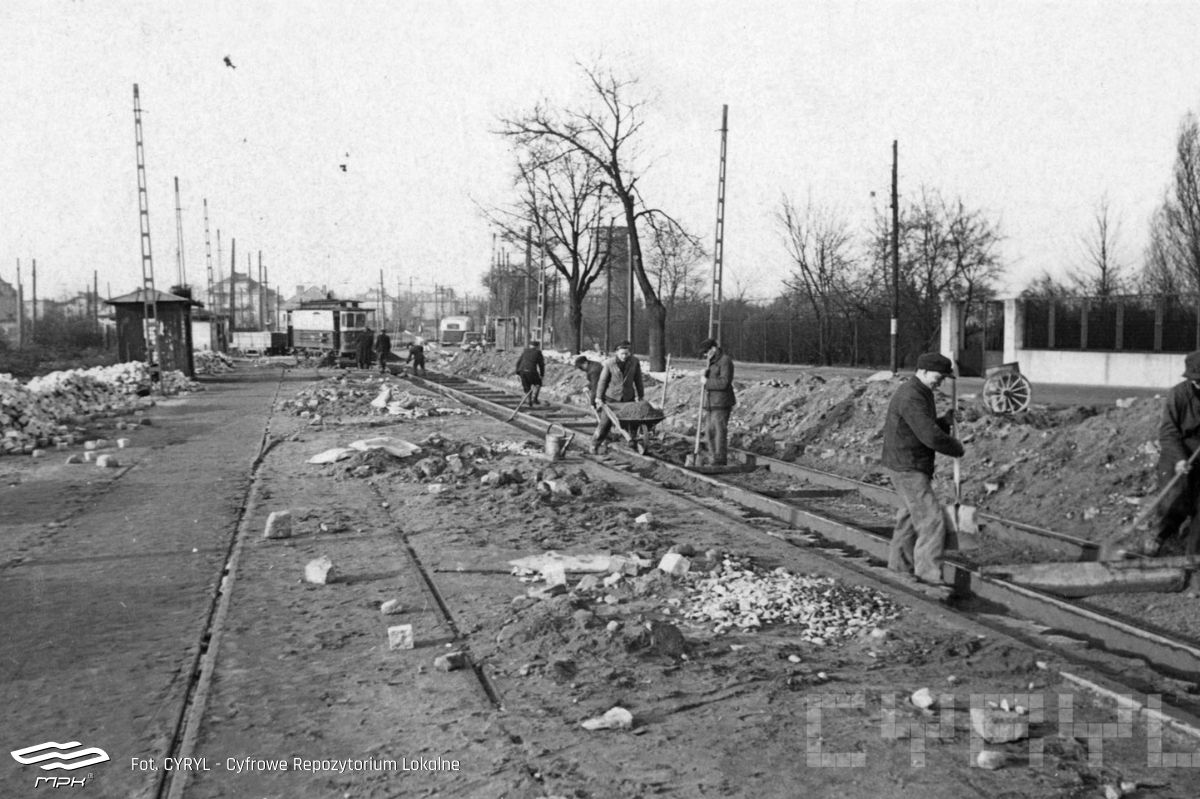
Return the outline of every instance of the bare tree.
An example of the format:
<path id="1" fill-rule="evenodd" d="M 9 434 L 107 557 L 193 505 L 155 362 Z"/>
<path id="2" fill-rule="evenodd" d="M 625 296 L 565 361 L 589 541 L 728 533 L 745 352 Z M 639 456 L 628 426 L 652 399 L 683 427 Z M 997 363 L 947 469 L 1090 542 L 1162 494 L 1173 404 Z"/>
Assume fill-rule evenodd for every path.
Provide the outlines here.
<path id="1" fill-rule="evenodd" d="M 1150 282 L 1172 284 L 1190 291 L 1200 290 L 1200 123 L 1194 113 L 1189 112 L 1181 123 L 1176 146 L 1176 156 L 1172 182 L 1152 223 L 1151 238 L 1147 254 L 1147 278 Z"/>
<path id="2" fill-rule="evenodd" d="M 650 217 L 649 221 L 651 229 L 650 254 L 646 264 L 647 272 L 655 284 L 657 294 L 664 302 L 670 317 L 677 302 L 686 302 L 698 299 L 704 294 L 705 276 L 703 269 L 703 261 L 708 255 L 698 238 L 689 233 L 672 220 L 659 217 Z"/>
<path id="3" fill-rule="evenodd" d="M 1113 219 L 1107 195 L 1103 195 L 1097 203 L 1093 212 L 1093 226 L 1088 233 L 1081 238 L 1081 244 L 1084 254 L 1084 263 L 1070 274 L 1072 282 L 1085 294 L 1107 298 L 1126 289 L 1125 267 L 1116 257 L 1120 230 L 1120 221 Z"/>
<path id="4" fill-rule="evenodd" d="M 556 271 L 564 277 L 566 282 L 573 352 L 582 350 L 583 302 L 589 290 L 601 274 L 605 265 L 604 254 L 598 244 L 597 230 L 607 207 L 599 171 L 594 164 L 572 151 L 563 151 L 545 142 L 532 142 L 518 147 L 515 182 L 516 198 L 508 207 L 484 210 L 485 217 L 500 229 L 505 240 L 519 244 L 524 238 L 526 229 L 531 229 L 533 239 Z"/>
<path id="5" fill-rule="evenodd" d="M 902 207 L 900 213 L 900 307 L 903 343 L 925 350 L 935 344 L 940 325 L 940 307 L 943 299 L 950 298 L 963 303 L 968 314 L 973 304 L 987 299 L 994 294 L 994 281 L 1004 272 L 997 251 L 1001 237 L 998 226 L 980 211 L 968 209 L 961 199 L 946 201 L 937 190 L 921 187 L 917 200 Z M 870 238 L 874 268 L 890 272 L 890 243 L 887 233 L 888 220 L 882 215 L 876 217 L 875 229 Z M 878 284 L 892 287 L 889 275 Z"/>
<path id="6" fill-rule="evenodd" d="M 666 310 L 643 264 L 638 222 L 644 217 L 663 212 L 646 206 L 639 191 L 641 174 L 637 166 L 636 140 L 643 124 L 640 118 L 645 103 L 631 99 L 636 81 L 616 78 L 612 73 L 596 68 L 586 68 L 584 72 L 594 104 L 574 109 L 559 109 L 542 102 L 527 113 L 502 119 L 499 133 L 526 147 L 549 142 L 560 151 L 578 153 L 603 173 L 605 186 L 622 209 L 627 229 L 631 262 L 650 318 L 649 351 L 651 369 L 662 370 L 665 364 L 665 332 Z"/>
<path id="7" fill-rule="evenodd" d="M 832 364 L 831 332 L 838 308 L 845 296 L 849 278 L 855 267 L 850 251 L 852 238 L 848 224 L 830 211 L 814 206 L 810 198 L 804 209 L 798 209 L 785 194 L 776 212 L 776 220 L 782 229 L 785 247 L 794 266 L 784 284 L 808 305 L 817 323 L 818 338 L 817 347 L 818 357 L 822 363 Z"/>
<path id="8" fill-rule="evenodd" d="M 1023 299 L 1046 299 L 1069 296 L 1073 293 L 1071 286 L 1061 281 L 1056 279 L 1044 270 L 1041 275 L 1029 282 L 1019 295 Z"/>

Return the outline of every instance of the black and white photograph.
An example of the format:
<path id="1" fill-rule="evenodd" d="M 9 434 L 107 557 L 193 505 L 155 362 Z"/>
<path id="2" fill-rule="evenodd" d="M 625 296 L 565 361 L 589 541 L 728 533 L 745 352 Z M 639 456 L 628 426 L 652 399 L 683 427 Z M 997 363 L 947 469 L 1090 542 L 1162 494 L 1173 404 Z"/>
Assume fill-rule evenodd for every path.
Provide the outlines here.
<path id="1" fill-rule="evenodd" d="M 4 0 L 0 11 L 0 465 L 0 796 L 105 799 L 704 799 L 1196 799 L 1200 776 L 1200 4 L 1183 0 L 745 0 L 613 0 L 609 3 L 376 0 Z"/>

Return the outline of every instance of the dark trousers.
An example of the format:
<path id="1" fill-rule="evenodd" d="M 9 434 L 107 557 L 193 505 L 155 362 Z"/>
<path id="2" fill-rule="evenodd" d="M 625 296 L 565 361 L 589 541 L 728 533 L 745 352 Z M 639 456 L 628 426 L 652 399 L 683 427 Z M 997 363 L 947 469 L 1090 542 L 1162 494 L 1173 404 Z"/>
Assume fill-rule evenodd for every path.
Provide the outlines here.
<path id="1" fill-rule="evenodd" d="M 713 465 L 727 465 L 727 447 L 728 423 L 732 408 L 709 408 L 706 412 L 706 418 L 705 433 L 710 457 Z"/>
<path id="2" fill-rule="evenodd" d="M 891 480 L 899 496 L 901 505 L 896 517 L 895 527 L 890 544 L 888 566 L 893 571 L 915 574 L 922 581 L 934 584 L 942 583 L 940 560 L 944 550 L 946 531 L 944 511 L 932 489 L 931 477 L 922 472 L 906 471 L 902 472 L 890 472 Z"/>
<path id="3" fill-rule="evenodd" d="M 542 383 L 541 376 L 536 372 L 520 372 L 518 375 L 520 379 L 523 392 L 527 394 L 535 387 L 540 387 Z"/>
<path id="4" fill-rule="evenodd" d="M 1154 530 L 1159 543 L 1164 543 L 1175 537 L 1179 532 L 1182 525 L 1190 519 L 1188 524 L 1187 537 L 1189 541 L 1200 541 L 1200 467 L 1193 467 L 1189 473 L 1178 481 L 1174 489 L 1161 503 Z M 1159 462 L 1157 469 L 1159 491 L 1163 490 L 1174 475 L 1174 463 Z"/>

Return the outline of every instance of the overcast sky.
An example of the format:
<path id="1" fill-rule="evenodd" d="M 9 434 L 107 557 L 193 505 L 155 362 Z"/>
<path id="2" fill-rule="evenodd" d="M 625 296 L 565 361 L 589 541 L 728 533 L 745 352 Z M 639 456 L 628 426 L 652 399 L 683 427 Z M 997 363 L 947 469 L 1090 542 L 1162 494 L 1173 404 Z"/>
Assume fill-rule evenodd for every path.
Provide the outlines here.
<path id="1" fill-rule="evenodd" d="M 426 288 L 438 283 L 476 294 L 491 257 L 493 235 L 476 208 L 506 200 L 513 157 L 495 131 L 497 116 L 527 109 L 541 99 L 568 105 L 585 91 L 578 63 L 600 63 L 637 80 L 645 100 L 644 195 L 713 243 L 721 104 L 730 105 L 725 287 L 765 299 L 777 292 L 788 267 L 773 215 L 782 194 L 832 207 L 855 225 L 888 202 L 892 139 L 899 140 L 901 195 L 929 186 L 988 214 L 1002 228 L 1010 291 L 1046 270 L 1059 274 L 1081 263 L 1081 244 L 1101 195 L 1121 223 L 1118 256 L 1136 263 L 1145 244 L 1147 220 L 1169 181 L 1176 133 L 1184 114 L 1200 107 L 1200 2 L 706 2 L 400 2 L 158 2 L 2 0 L 0 14 L 5 72 L 0 94 L 0 278 L 15 283 L 18 258 L 28 288 L 30 259 L 38 259 L 40 296 L 80 290 L 99 272 L 101 292 L 125 293 L 140 284 L 141 271 L 132 85 L 140 86 L 155 274 L 160 288 L 176 282 L 175 175 L 181 182 L 187 280 L 204 286 L 205 252 L 202 199 L 208 200 L 214 259 L 219 228 L 227 275 L 230 238 L 237 238 L 239 272 L 261 250 L 274 285 L 321 283 L 345 293 L 378 283 Z"/>

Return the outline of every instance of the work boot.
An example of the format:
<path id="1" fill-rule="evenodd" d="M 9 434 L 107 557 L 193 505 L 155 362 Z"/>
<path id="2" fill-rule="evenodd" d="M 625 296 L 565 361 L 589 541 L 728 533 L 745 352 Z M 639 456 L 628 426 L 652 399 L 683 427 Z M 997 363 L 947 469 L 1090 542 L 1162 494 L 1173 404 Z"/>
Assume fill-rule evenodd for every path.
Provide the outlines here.
<path id="1" fill-rule="evenodd" d="M 601 454 L 602 448 L 602 442 L 597 439 L 592 439 L 591 446 L 591 452 L 593 455 L 597 455 Z"/>

